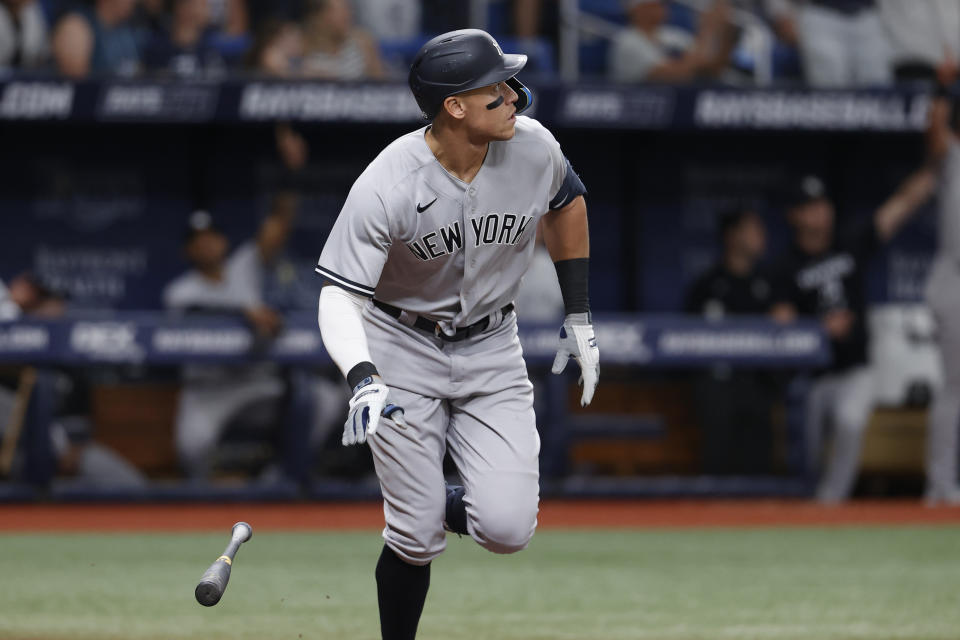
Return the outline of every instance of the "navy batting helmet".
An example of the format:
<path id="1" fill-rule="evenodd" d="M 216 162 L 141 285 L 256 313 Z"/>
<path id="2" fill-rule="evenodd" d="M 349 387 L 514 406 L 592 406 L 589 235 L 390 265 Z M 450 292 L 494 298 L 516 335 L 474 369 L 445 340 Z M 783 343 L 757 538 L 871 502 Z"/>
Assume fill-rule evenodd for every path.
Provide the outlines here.
<path id="1" fill-rule="evenodd" d="M 464 29 L 446 33 L 432 39 L 421 47 L 412 64 L 408 81 L 418 105 L 428 119 L 433 119 L 439 112 L 444 100 L 452 95 L 504 81 L 517 92 L 518 98 L 515 104 L 518 113 L 527 108 L 533 100 L 529 90 L 514 77 L 527 63 L 527 56 L 522 54 L 504 54 L 495 39 L 484 31 L 476 29 Z"/>

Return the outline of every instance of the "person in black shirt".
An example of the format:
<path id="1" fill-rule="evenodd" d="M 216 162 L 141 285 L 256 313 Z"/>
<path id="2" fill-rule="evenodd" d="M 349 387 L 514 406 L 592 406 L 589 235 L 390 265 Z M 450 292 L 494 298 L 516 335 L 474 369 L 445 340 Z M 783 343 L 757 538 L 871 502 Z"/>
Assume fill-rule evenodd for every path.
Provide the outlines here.
<path id="1" fill-rule="evenodd" d="M 752 209 L 740 208 L 723 213 L 720 217 L 719 231 L 722 253 L 716 264 L 698 278 L 689 289 L 684 306 L 687 313 L 701 314 L 711 319 L 718 319 L 731 314 L 766 314 L 770 306 L 771 284 L 767 276 L 758 270 L 757 266 L 766 249 L 766 234 L 763 221 Z"/>
<path id="2" fill-rule="evenodd" d="M 819 469 L 822 442 L 828 423 L 833 427 L 833 447 L 816 489 L 817 500 L 828 504 L 848 499 L 854 483 L 859 462 L 862 437 L 874 405 L 873 379 L 868 364 L 868 342 L 865 273 L 870 259 L 896 232 L 914 210 L 926 199 L 934 186 L 928 170 L 924 169 L 913 174 L 903 182 L 897 192 L 878 208 L 872 218 L 858 222 L 842 234 L 835 233 L 835 209 L 822 180 L 815 176 L 806 176 L 796 183 L 788 200 L 788 218 L 794 232 L 794 246 L 780 264 L 775 281 L 772 314 L 777 321 L 790 322 L 799 315 L 817 318 L 830 340 L 833 356 L 831 366 L 817 374 L 808 395 L 805 433 L 811 469 Z"/>
<path id="3" fill-rule="evenodd" d="M 737 473 L 748 474 L 768 472 L 770 468 L 772 443 L 771 414 L 772 391 L 767 378 L 752 370 L 732 370 L 726 366 L 718 365 L 703 372 L 694 382 L 697 414 L 703 432 L 701 445 L 703 470 L 708 473 L 721 474 Z M 700 276 L 688 290 L 684 306 L 685 312 L 704 316 L 713 321 L 729 316 L 767 314 L 772 296 L 770 279 L 756 268 L 766 249 L 766 232 L 761 218 L 750 209 L 740 208 L 721 214 L 720 221 L 721 254 L 716 264 Z"/>

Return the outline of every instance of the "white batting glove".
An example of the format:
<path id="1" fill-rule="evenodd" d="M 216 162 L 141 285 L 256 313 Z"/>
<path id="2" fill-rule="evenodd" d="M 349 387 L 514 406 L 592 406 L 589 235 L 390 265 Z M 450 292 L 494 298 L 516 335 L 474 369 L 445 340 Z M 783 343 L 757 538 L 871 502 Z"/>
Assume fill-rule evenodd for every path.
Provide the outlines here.
<path id="1" fill-rule="evenodd" d="M 342 443 L 345 446 L 364 443 L 370 435 L 375 433 L 379 424 L 381 415 L 391 418 L 401 427 L 405 427 L 404 413 L 401 407 L 388 403 L 389 390 L 379 376 L 369 376 L 361 381 L 354 389 L 354 394 L 349 403 L 350 410 L 344 428 Z"/>
<path id="2" fill-rule="evenodd" d="M 577 313 L 567 315 L 561 328 L 559 346 L 552 369 L 552 373 L 558 374 L 563 372 L 569 358 L 573 358 L 580 366 L 581 372 L 579 383 L 583 388 L 581 400 L 581 406 L 585 407 L 591 403 L 599 378 L 599 351 L 592 324 L 588 313 Z"/>

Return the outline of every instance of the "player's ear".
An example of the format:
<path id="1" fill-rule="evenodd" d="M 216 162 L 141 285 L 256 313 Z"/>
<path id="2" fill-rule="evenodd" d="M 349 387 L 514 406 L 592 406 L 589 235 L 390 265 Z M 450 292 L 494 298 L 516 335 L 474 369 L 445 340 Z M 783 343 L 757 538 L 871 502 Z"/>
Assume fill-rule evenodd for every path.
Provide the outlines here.
<path id="1" fill-rule="evenodd" d="M 445 111 L 452 117 L 458 120 L 463 119 L 466 114 L 465 106 L 459 96 L 456 95 L 450 96 L 445 99 L 442 106 L 444 111 Z"/>

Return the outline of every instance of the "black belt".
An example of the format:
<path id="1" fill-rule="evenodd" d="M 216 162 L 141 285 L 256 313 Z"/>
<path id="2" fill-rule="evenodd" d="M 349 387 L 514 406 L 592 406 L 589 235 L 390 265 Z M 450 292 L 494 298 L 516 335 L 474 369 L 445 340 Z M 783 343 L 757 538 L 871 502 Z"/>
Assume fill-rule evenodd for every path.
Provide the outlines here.
<path id="1" fill-rule="evenodd" d="M 422 316 L 417 316 L 412 326 L 425 332 L 432 334 L 445 341 L 452 342 L 458 342 L 483 332 L 489 325 L 491 317 L 487 316 L 468 326 L 457 329 L 453 335 L 448 335 L 442 331 L 439 324 Z M 378 308 L 396 319 L 400 318 L 404 311 L 399 308 L 375 299 L 373 299 L 373 304 Z M 512 302 L 499 309 L 504 317 L 515 308 Z"/>

